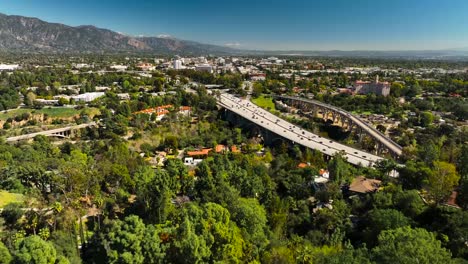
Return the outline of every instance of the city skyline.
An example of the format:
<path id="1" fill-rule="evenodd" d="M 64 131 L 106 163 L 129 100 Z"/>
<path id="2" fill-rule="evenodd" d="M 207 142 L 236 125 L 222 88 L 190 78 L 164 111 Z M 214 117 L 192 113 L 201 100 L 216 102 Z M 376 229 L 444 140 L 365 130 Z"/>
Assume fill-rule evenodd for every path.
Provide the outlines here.
<path id="1" fill-rule="evenodd" d="M 37 1 L 21 0 L 12 2 L 0 2 L 0 13 L 34 17 L 47 21 L 75 26 L 82 25 L 92 25 L 134 36 L 172 36 L 176 38 L 243 49 L 274 50 L 419 50 L 464 49 L 468 48 L 468 18 L 463 14 L 468 8 L 468 2 L 457 0 L 446 3 L 434 0 L 426 1 L 417 0 L 409 2 L 397 1 L 373 3 L 372 1 L 362 0 L 351 3 L 342 0 L 326 1 L 304 1 L 296 0 L 286 5 L 278 0 L 268 1 L 241 1 L 223 3 L 207 0 L 194 2 L 176 1 L 166 2 L 154 1 L 150 2 L 138 0 L 132 1 L 76 1 L 64 2 L 53 0 Z"/>

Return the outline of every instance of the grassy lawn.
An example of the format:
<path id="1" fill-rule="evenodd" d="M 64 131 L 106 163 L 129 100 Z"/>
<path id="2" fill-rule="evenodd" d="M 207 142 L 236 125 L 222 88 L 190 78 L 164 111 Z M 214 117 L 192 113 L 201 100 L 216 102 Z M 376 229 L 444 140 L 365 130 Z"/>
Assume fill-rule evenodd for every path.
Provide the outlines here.
<path id="1" fill-rule="evenodd" d="M 50 117 L 55 118 L 65 118 L 74 116 L 80 113 L 81 110 L 77 110 L 72 108 L 42 108 L 44 109 L 37 110 L 36 113 L 41 113 L 46 114 Z"/>
<path id="2" fill-rule="evenodd" d="M 0 120 L 6 120 L 9 118 L 13 118 L 24 113 L 37 114 L 46 114 L 52 118 L 67 118 L 72 117 L 76 115 L 79 115 L 82 110 L 78 110 L 73 108 L 50 108 L 46 107 L 42 109 L 18 109 L 7 112 L 0 112 Z M 84 112 L 87 112 L 89 116 L 93 116 L 100 113 L 97 108 L 86 108 Z"/>
<path id="3" fill-rule="evenodd" d="M 0 190 L 0 208 L 2 208 L 9 203 L 14 202 L 23 202 L 24 200 L 24 195 L 20 194 L 13 193 L 7 192 L 9 191 Z"/>
<path id="4" fill-rule="evenodd" d="M 9 118 L 13 118 L 18 115 L 20 115 L 24 113 L 30 113 L 34 110 L 30 109 L 18 109 L 14 110 L 6 112 L 0 112 L 0 120 L 7 120 Z"/>
<path id="5" fill-rule="evenodd" d="M 363 112 L 355 111 L 350 112 L 355 115 L 360 114 L 369 115 L 374 114 L 372 112 L 368 111 L 361 111 Z"/>
<path id="6" fill-rule="evenodd" d="M 272 98 L 271 97 L 267 97 L 263 95 L 261 95 L 261 96 L 257 98 L 253 98 L 252 101 L 255 104 L 263 108 L 271 110 L 276 110 L 275 105 Z"/>

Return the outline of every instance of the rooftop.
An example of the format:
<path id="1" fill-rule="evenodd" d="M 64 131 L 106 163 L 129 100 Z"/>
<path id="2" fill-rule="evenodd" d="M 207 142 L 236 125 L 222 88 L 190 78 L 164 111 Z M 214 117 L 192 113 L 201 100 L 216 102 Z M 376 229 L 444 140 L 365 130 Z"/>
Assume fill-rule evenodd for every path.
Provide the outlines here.
<path id="1" fill-rule="evenodd" d="M 353 192 L 359 193 L 363 193 L 363 194 L 377 191 L 381 185 L 381 181 L 380 180 L 372 179 L 367 179 L 366 177 L 362 176 L 357 176 L 353 181 L 349 187 L 349 190 Z"/>

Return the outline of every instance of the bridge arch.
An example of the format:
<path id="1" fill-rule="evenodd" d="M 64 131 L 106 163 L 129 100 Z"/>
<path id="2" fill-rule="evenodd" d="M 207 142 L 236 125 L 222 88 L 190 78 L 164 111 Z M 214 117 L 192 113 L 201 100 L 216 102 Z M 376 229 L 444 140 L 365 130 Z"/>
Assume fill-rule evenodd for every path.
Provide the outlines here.
<path id="1" fill-rule="evenodd" d="M 402 147 L 381 132 L 358 117 L 340 108 L 314 100 L 290 96 L 276 96 L 276 98 L 305 111 L 310 111 L 313 113 L 323 113 L 326 115 L 322 115 L 325 120 L 330 119 L 334 122 L 341 122 L 342 126 L 346 126 L 348 128 L 357 127 L 359 132 L 365 134 L 374 139 L 379 147 L 379 154 L 384 149 L 393 156 L 396 157 L 402 155 Z"/>

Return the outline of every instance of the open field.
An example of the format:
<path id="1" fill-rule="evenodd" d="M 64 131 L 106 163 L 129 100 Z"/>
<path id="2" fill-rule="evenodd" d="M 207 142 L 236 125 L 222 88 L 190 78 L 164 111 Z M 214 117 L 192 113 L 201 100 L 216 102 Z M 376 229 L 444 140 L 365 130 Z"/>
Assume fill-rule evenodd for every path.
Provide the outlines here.
<path id="1" fill-rule="evenodd" d="M 80 114 L 81 111 L 83 111 L 82 109 L 78 110 L 78 109 L 62 107 L 58 107 L 50 108 L 46 107 L 41 109 L 28 109 L 24 108 L 12 110 L 7 112 L 0 112 L 0 120 L 6 121 L 9 118 L 13 118 L 24 113 L 29 113 L 33 115 L 36 114 L 45 114 L 52 118 L 69 118 Z M 93 116 L 99 113 L 99 110 L 95 108 L 88 108 L 84 110 L 88 112 L 88 115 Z"/>
<path id="2" fill-rule="evenodd" d="M 253 98 L 252 101 L 255 104 L 263 108 L 270 110 L 276 110 L 275 105 L 272 98 L 262 95 L 261 96 L 257 98 Z"/>
<path id="3" fill-rule="evenodd" d="M 2 208 L 9 203 L 14 202 L 23 202 L 24 200 L 24 195 L 15 193 L 11 193 L 7 191 L 1 190 L 0 191 L 0 208 Z"/>

